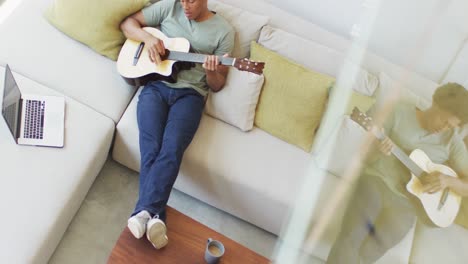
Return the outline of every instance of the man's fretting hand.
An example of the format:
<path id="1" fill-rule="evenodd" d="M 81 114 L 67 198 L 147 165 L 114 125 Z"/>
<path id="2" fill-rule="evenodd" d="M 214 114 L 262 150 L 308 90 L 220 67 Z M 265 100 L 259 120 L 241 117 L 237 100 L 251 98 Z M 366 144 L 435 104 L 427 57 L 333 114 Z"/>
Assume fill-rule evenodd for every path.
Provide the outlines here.
<path id="1" fill-rule="evenodd" d="M 394 144 L 392 140 L 389 138 L 387 137 L 379 143 L 378 147 L 381 153 L 383 153 L 385 155 L 390 156 L 391 154 L 391 152 L 394 146 Z"/>
<path id="2" fill-rule="evenodd" d="M 217 69 L 221 67 L 226 67 L 228 66 L 221 65 L 219 59 L 219 57 L 215 55 L 209 55 L 207 56 L 206 56 L 205 60 L 202 66 L 203 66 L 204 69 L 211 72 L 215 72 L 219 70 Z M 227 57 L 230 55 L 226 54 L 222 57 Z"/>

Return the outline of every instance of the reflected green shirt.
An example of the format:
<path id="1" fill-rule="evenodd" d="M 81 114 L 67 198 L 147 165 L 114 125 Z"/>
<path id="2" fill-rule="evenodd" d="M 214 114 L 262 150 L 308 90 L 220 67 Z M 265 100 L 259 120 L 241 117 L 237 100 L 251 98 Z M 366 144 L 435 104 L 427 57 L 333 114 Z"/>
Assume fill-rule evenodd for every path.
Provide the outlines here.
<path id="1" fill-rule="evenodd" d="M 222 17 L 216 14 L 209 19 L 202 22 L 197 22 L 193 20 L 189 20 L 185 15 L 179 0 L 163 0 L 143 9 L 142 12 L 147 25 L 153 27 L 160 26 L 161 31 L 168 37 L 182 37 L 187 39 L 191 45 L 191 52 L 206 54 L 212 54 L 221 56 L 227 53 L 231 53 L 234 46 L 234 37 L 235 35 L 233 27 Z M 205 71 L 201 64 L 196 63 L 196 66 L 188 70 L 179 71 L 176 83 L 166 83 L 169 87 L 176 88 L 192 88 L 196 90 L 205 97 L 208 90 Z"/>
<path id="2" fill-rule="evenodd" d="M 416 114 L 416 107 L 409 104 L 400 104 L 395 107 L 393 112 L 387 119 L 384 125 L 386 133 L 392 140 L 399 147 L 408 154 L 415 149 L 419 149 L 425 152 L 434 163 L 442 164 L 446 164 L 458 173 L 468 171 L 468 152 L 457 128 L 440 133 L 432 134 L 420 127 Z M 394 156 L 387 156 L 378 152 L 378 157 L 372 159 L 364 169 L 364 174 L 381 178 L 390 189 L 395 193 L 403 196 L 407 196 L 406 185 L 410 179 L 410 171 Z"/>

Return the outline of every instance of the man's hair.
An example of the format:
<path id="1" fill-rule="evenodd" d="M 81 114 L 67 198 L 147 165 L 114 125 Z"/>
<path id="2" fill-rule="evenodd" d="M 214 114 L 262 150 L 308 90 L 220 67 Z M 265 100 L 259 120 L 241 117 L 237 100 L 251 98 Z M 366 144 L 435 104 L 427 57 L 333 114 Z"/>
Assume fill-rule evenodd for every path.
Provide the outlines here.
<path id="1" fill-rule="evenodd" d="M 433 96 L 433 101 L 437 106 L 446 111 L 454 115 L 461 120 L 462 124 L 468 123 L 468 90 L 461 85 L 456 83 L 447 83 L 437 88 Z"/>

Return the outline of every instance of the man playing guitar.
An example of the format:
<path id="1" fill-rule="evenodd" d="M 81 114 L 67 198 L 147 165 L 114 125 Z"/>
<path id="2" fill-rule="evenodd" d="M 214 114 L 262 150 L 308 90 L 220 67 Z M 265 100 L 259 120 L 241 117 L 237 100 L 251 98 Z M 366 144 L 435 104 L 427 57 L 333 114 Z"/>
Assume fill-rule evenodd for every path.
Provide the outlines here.
<path id="1" fill-rule="evenodd" d="M 458 128 L 462 125 L 468 123 L 468 91 L 461 85 L 454 83 L 449 83 L 437 88 L 433 96 L 433 103 L 429 109 L 422 111 L 409 104 L 397 104 L 384 123 L 383 128 L 387 137 L 376 147 L 379 151 L 370 151 L 353 197 L 346 212 L 340 233 L 329 255 L 327 263 L 334 264 L 372 263 L 376 261 L 403 238 L 412 227 L 417 216 L 420 216 L 420 208 L 414 206 L 413 198 L 405 188 L 411 177 L 409 170 L 396 158 L 390 155 L 393 147 L 398 146 L 407 153 L 415 149 L 419 149 L 425 152 L 434 163 L 447 164 L 457 173 L 458 177 L 453 177 L 437 172 L 425 174 L 419 178 L 422 184 L 422 192 L 433 193 L 449 188 L 453 192 L 463 197 L 468 196 L 468 153 Z"/>
<path id="2" fill-rule="evenodd" d="M 183 155 L 193 138 L 198 128 L 202 114 L 206 95 L 209 89 L 214 92 L 220 91 L 224 86 L 229 68 L 219 64 L 218 56 L 226 55 L 231 52 L 234 46 L 234 30 L 225 19 L 208 9 L 208 0 L 161 0 L 126 18 L 121 24 L 121 29 L 127 38 L 144 43 L 151 61 L 157 64 L 161 63 L 161 56 L 165 55 L 166 50 L 163 42 L 147 32 L 142 28 L 160 26 L 163 33 L 170 37 L 182 37 L 190 41 L 191 47 L 195 52 L 203 54 L 213 54 L 206 57 L 204 63 L 178 73 L 177 82 L 171 83 L 160 81 L 151 81 L 144 87 L 139 96 L 137 111 L 137 118 L 139 130 L 139 140 L 141 158 L 139 196 L 134 211 L 128 221 L 128 228 L 137 239 L 145 236 L 157 250 L 167 246 L 169 239 L 166 234 L 166 206 L 173 186 L 178 175 Z"/>

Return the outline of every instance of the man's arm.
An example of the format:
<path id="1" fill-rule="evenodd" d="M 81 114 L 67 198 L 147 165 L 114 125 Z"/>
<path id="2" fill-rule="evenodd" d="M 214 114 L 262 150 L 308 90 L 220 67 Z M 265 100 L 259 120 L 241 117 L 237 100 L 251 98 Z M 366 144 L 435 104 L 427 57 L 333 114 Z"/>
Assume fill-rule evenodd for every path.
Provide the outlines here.
<path id="1" fill-rule="evenodd" d="M 210 88 L 213 92 L 218 92 L 224 87 L 229 69 L 229 67 L 224 65 L 220 65 L 219 62 L 218 57 L 214 55 L 210 55 L 212 56 L 207 56 L 203 65 L 203 67 L 205 70 L 207 83 Z M 225 54 L 224 57 L 225 57 L 229 54 Z"/>
<path id="2" fill-rule="evenodd" d="M 221 40 L 213 55 L 207 56 L 203 65 L 206 75 L 206 81 L 208 86 L 213 92 L 217 92 L 223 89 L 226 82 L 227 75 L 229 71 L 229 66 L 221 65 L 220 66 L 218 56 L 228 57 L 231 52 L 233 51 L 234 45 L 235 34 L 234 29 L 230 27 L 226 33 Z"/>
<path id="3" fill-rule="evenodd" d="M 425 176 L 420 180 L 423 182 L 423 186 L 422 191 L 425 192 L 432 193 L 440 191 L 446 188 L 448 188 L 452 191 L 463 197 L 468 197 L 468 172 L 467 171 L 463 172 L 457 172 L 458 178 L 446 175 L 436 172 L 429 174 Z"/>
<path id="4" fill-rule="evenodd" d="M 382 157 L 378 154 L 379 152 L 387 156 L 391 156 L 392 154 L 391 152 L 394 146 L 393 142 L 389 136 L 391 135 L 394 126 L 396 113 L 397 109 L 394 107 L 390 113 L 386 115 L 386 117 L 382 125 L 381 132 L 385 137 L 384 140 L 380 141 L 372 135 L 370 136 L 374 138 L 372 144 L 367 154 L 366 158 L 364 162 L 370 164 Z M 376 110 L 374 105 L 369 111 L 368 115 L 374 118 L 381 113 Z M 367 132 L 371 134 L 371 132 Z"/>
<path id="5" fill-rule="evenodd" d="M 450 177 L 451 178 L 447 180 L 450 182 L 446 185 L 452 190 L 456 193 L 463 197 L 468 197 L 468 172 L 463 172 L 465 173 L 460 173 L 458 174 L 460 178 Z"/>
<path id="6" fill-rule="evenodd" d="M 163 41 L 155 37 L 141 28 L 147 26 L 143 13 L 140 11 L 128 17 L 121 23 L 120 27 L 122 31 L 127 38 L 135 40 L 144 42 L 149 54 L 150 60 L 157 64 L 161 62 L 161 55 L 165 55 L 165 47 Z"/>

